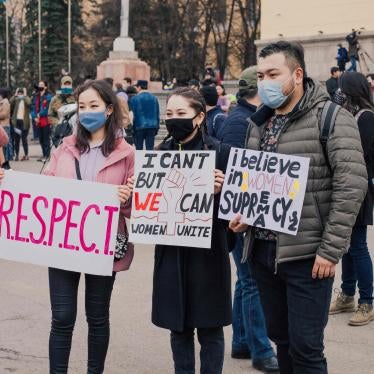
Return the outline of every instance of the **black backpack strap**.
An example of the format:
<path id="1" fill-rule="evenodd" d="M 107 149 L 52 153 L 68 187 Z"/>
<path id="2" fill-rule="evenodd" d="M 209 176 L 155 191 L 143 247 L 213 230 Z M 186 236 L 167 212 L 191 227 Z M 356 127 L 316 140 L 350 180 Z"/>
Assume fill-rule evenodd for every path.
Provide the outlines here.
<path id="1" fill-rule="evenodd" d="M 331 101 L 326 101 L 323 107 L 320 120 L 320 140 L 323 150 L 326 162 L 329 168 L 331 169 L 328 156 L 327 147 L 327 143 L 329 138 L 331 134 L 334 130 L 335 122 L 337 115 L 341 107 L 335 103 Z"/>
<path id="2" fill-rule="evenodd" d="M 80 167 L 78 159 L 74 158 L 75 162 L 75 166 L 77 178 L 78 180 L 82 180 L 80 169 Z"/>

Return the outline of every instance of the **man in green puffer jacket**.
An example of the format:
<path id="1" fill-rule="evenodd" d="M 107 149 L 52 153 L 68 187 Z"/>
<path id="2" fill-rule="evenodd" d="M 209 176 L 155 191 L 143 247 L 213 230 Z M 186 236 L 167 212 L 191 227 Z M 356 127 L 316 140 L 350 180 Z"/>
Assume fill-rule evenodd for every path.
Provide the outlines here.
<path id="1" fill-rule="evenodd" d="M 320 120 L 322 109 L 329 97 L 326 91 L 315 81 L 306 77 L 303 48 L 299 45 L 281 41 L 269 45 L 260 52 L 258 64 L 258 91 L 266 110 L 274 109 L 265 123 L 255 123 L 257 115 L 253 115 L 246 146 L 252 149 L 306 157 L 310 158 L 309 172 L 304 203 L 297 235 L 293 236 L 248 226 L 240 222 L 239 216 L 230 222 L 230 228 L 235 232 L 247 231 L 244 249 L 244 258 L 251 267 L 257 282 L 266 319 L 269 337 L 277 344 L 278 360 L 281 374 L 327 374 L 327 364 L 324 355 L 324 331 L 327 321 L 336 264 L 346 251 L 349 244 L 351 232 L 367 189 L 367 176 L 360 136 L 355 119 L 349 112 L 342 108 L 338 112 L 333 131 L 329 137 L 326 148 L 326 156 L 320 140 Z"/>

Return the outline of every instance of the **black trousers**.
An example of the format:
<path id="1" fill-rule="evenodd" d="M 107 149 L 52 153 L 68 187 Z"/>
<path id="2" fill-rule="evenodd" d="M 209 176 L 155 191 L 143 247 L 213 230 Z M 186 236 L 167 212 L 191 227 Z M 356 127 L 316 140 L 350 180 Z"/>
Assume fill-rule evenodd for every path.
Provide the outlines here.
<path id="1" fill-rule="evenodd" d="M 49 268 L 49 274 L 50 296 L 52 311 L 52 323 L 50 335 L 49 346 L 50 374 L 66 374 L 68 371 L 68 367 L 73 331 L 76 319 L 77 309 L 77 293 L 81 273 L 62 270 L 53 268 Z M 111 295 L 115 278 L 115 274 L 112 276 L 101 276 L 85 274 L 86 287 L 85 294 L 85 298 L 86 316 L 88 324 L 88 374 L 103 374 L 105 361 L 109 342 L 110 331 L 109 322 L 109 311 Z"/>
<path id="2" fill-rule="evenodd" d="M 48 125 L 43 127 L 39 127 L 39 141 L 42 149 L 43 157 L 47 159 L 50 155 L 51 143 L 51 127 L 52 126 Z"/>
<path id="3" fill-rule="evenodd" d="M 324 355 L 324 330 L 327 323 L 333 283 L 333 278 L 317 279 L 312 279 L 312 270 L 314 263 L 314 259 L 299 260 L 279 264 L 275 275 L 275 243 L 256 239 L 253 259 L 251 263 L 260 294 L 260 298 L 264 311 L 269 338 L 276 344 L 279 364 L 281 374 L 327 374 L 327 364 Z"/>
<path id="4" fill-rule="evenodd" d="M 22 131 L 22 135 L 17 134 L 15 131 L 13 132 L 14 140 L 14 144 L 15 152 L 16 156 L 19 156 L 20 147 L 20 143 L 22 140 L 22 144 L 25 156 L 28 156 L 28 141 L 27 139 L 29 131 L 28 129 L 24 129 L 24 121 L 22 120 L 17 120 L 17 124 L 16 128 L 17 128 Z"/>
<path id="5" fill-rule="evenodd" d="M 197 331 L 198 340 L 201 346 L 200 356 L 201 366 L 200 374 L 221 374 L 223 369 L 224 355 L 224 338 L 223 327 L 218 327 L 216 328 L 198 328 Z M 177 332 L 171 331 L 171 344 L 175 369 L 175 374 L 195 374 L 195 360 L 194 337 L 194 329 L 189 328 L 181 332 Z"/>

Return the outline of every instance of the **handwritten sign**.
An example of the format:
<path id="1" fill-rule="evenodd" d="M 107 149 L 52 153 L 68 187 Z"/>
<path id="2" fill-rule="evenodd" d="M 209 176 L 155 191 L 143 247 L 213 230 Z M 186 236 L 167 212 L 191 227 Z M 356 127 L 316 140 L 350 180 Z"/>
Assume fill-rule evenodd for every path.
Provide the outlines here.
<path id="1" fill-rule="evenodd" d="M 134 189 L 131 221 L 130 228 L 130 241 L 139 243 L 187 246 L 206 248 L 211 248 L 212 221 L 214 200 L 214 181 L 215 153 L 210 151 L 161 151 L 157 152 L 143 151 L 137 151 L 135 161 L 136 184 Z"/>
<path id="2" fill-rule="evenodd" d="M 230 220 L 238 214 L 242 215 L 242 222 L 258 227 L 286 233 L 293 235 L 297 234 L 305 193 L 310 159 L 302 157 L 232 148 L 230 154 L 225 181 L 221 197 L 219 213 L 220 218 Z"/>
<path id="3" fill-rule="evenodd" d="M 113 259 L 119 215 L 119 203 L 115 186 L 53 177 L 49 177 L 13 171 L 7 171 L 0 189 L 0 258 L 30 263 L 74 271 L 100 275 L 112 275 Z"/>

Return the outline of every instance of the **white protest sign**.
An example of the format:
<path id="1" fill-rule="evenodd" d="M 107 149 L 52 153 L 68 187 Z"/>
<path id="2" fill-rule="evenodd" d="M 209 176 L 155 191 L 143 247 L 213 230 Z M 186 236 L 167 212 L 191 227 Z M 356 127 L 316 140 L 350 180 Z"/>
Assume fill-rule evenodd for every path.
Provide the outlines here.
<path id="1" fill-rule="evenodd" d="M 305 193 L 309 167 L 309 158 L 250 150 L 232 148 L 231 150 L 220 203 L 219 218 L 230 220 L 238 214 L 242 215 L 242 222 L 254 226 L 268 229 L 293 235 L 297 234 Z"/>
<path id="2" fill-rule="evenodd" d="M 214 181 L 215 153 L 211 151 L 137 151 L 135 159 L 135 173 L 136 181 L 134 190 L 130 229 L 130 241 L 139 243 L 172 245 L 211 248 L 212 223 L 214 199 Z"/>
<path id="3" fill-rule="evenodd" d="M 114 253 L 119 213 L 119 203 L 116 186 L 54 177 L 50 177 L 13 171 L 7 171 L 0 187 L 0 257 L 6 259 L 41 265 L 74 271 L 100 275 L 112 275 Z"/>

